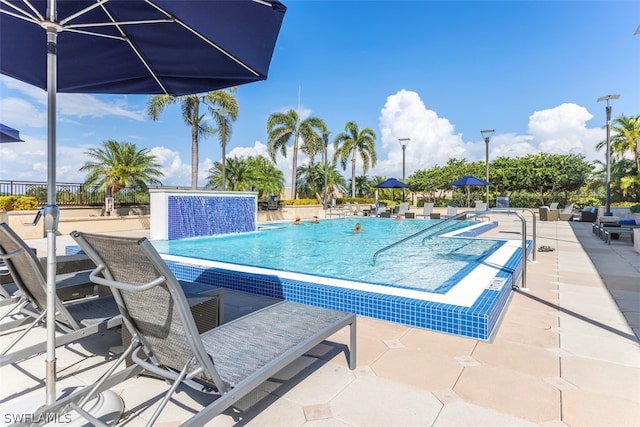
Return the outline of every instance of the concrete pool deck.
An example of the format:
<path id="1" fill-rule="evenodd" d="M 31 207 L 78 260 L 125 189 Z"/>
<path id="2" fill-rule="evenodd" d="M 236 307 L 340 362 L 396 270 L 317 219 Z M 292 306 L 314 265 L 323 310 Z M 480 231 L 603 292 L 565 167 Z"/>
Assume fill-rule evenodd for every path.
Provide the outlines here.
<path id="1" fill-rule="evenodd" d="M 537 253 L 537 261 L 527 264 L 527 290 L 515 291 L 493 342 L 485 342 L 359 317 L 357 370 L 348 371 L 342 345 L 349 335 L 343 330 L 251 393 L 233 410 L 228 410 L 207 425 L 306 426 L 635 426 L 640 424 L 640 257 L 628 240 L 613 241 L 609 246 L 591 232 L 591 223 L 537 222 L 538 246 L 549 245 L 556 251 Z M 107 333 L 100 337 L 90 338 L 58 350 L 59 390 L 67 386 L 91 383 L 111 364 L 107 349 L 118 341 L 118 333 Z M 31 395 L 39 404 L 44 402 L 44 355 L 0 369 L 0 412 Z M 143 377 L 128 381 L 116 390 L 126 403 L 124 426 L 142 426 L 168 385 L 161 381 Z M 200 408 L 205 399 L 184 389 L 174 397 L 156 425 L 174 426 Z M 259 298 L 230 292 L 225 297 L 225 313 L 227 320 L 269 302 Z M 502 221 L 494 233 L 511 238 L 521 229 L 518 221 Z M 41 239 L 27 242 L 42 256 L 47 245 Z M 57 250 L 73 242 L 62 235 Z M 0 344 L 7 342 L 11 335 L 0 335 Z M 143 230 L 128 234 L 145 236 L 148 230 Z"/>

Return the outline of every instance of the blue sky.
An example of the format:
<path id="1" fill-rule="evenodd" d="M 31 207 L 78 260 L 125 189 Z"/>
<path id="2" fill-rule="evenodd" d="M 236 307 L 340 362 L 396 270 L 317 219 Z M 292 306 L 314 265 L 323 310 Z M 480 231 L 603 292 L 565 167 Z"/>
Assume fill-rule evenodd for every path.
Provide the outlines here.
<path id="1" fill-rule="evenodd" d="M 587 158 L 604 160 L 604 152 L 595 152 L 595 144 L 605 138 L 605 103 L 595 101 L 601 96 L 619 93 L 621 98 L 612 102 L 613 115 L 640 115 L 640 35 L 633 35 L 640 24 L 640 1 L 447 1 L 336 1 L 282 0 L 288 8 L 266 81 L 240 86 L 236 94 L 241 110 L 226 152 L 230 155 L 267 154 L 266 120 L 274 112 L 300 108 L 300 115 L 322 117 L 335 137 L 350 120 L 376 131 L 378 163 L 367 175 L 402 177 L 402 150 L 397 138 L 412 138 L 406 150 L 406 174 L 445 163 L 451 157 L 485 161 L 485 146 L 479 130 L 495 128 L 490 145 L 490 158 L 541 152 L 584 154 Z M 58 95 L 57 178 L 59 182 L 82 182 L 85 176 L 77 170 L 88 159 L 84 151 L 110 139 L 131 142 L 156 154 L 164 172 L 163 184 L 190 186 L 190 129 L 183 124 L 178 107 L 167 108 L 156 123 L 144 115 L 147 96 Z M 0 180 L 46 181 L 46 92 L 0 75 L 0 122 L 20 130 L 25 143 L 0 145 Z M 205 184 L 206 170 L 220 158 L 220 146 L 215 136 L 200 143 L 200 185 Z M 276 161 L 290 185 L 291 154 Z M 344 177 L 350 178 L 349 166 Z"/>

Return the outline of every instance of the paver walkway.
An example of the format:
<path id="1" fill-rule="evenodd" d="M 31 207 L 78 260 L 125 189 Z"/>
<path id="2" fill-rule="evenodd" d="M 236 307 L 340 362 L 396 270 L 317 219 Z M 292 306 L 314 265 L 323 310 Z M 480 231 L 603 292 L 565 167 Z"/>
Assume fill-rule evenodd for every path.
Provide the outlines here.
<path id="1" fill-rule="evenodd" d="M 627 239 L 607 245 L 593 234 L 589 223 L 538 222 L 538 246 L 547 245 L 556 249 L 551 252 L 537 252 L 537 261 L 528 263 L 527 290 L 516 290 L 493 342 L 482 342 L 365 318 L 358 318 L 358 368 L 348 371 L 342 345 L 349 337 L 343 330 L 251 393 L 236 406 L 208 423 L 212 426 L 437 426 L 640 426 L 640 346 L 637 335 L 640 331 L 640 257 Z M 118 334 L 111 333 L 58 351 L 59 388 L 91 382 L 112 362 L 106 349 L 118 342 Z M 43 401 L 44 357 L 37 357 L 18 364 L 0 368 L 0 412 L 30 394 Z M 127 405 L 124 426 L 143 425 L 167 385 L 158 380 L 143 377 L 130 380 L 117 389 Z M 206 402 L 205 398 L 183 389 L 164 411 L 158 425 L 175 426 Z M 254 297 L 230 292 L 226 297 L 228 314 L 255 309 L 265 302 Z M 501 220 L 501 226 L 496 232 L 512 239 L 519 230 L 519 223 Z M 9 338 L 0 335 L 0 345 Z"/>

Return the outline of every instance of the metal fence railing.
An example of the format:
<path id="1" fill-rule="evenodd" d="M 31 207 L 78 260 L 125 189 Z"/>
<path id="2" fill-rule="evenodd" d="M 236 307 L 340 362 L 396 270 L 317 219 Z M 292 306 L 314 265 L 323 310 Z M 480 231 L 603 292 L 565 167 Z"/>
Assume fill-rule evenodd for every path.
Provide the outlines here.
<path id="1" fill-rule="evenodd" d="M 102 206 L 105 202 L 105 191 L 96 186 L 88 186 L 78 183 L 56 183 L 56 194 L 57 204 L 61 206 Z M 4 181 L 0 180 L 0 196 L 30 196 L 36 198 L 39 206 L 43 206 L 47 204 L 47 192 L 48 184 L 44 182 L 18 181 Z M 126 187 L 113 196 L 115 205 L 125 206 L 149 204 L 149 194 L 148 190 Z"/>

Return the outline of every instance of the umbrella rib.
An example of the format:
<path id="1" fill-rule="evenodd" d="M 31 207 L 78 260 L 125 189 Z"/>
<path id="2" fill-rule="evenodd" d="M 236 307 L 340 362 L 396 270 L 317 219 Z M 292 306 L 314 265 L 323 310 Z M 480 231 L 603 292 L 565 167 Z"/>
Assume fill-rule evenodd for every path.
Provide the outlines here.
<path id="1" fill-rule="evenodd" d="M 0 12 L 21 19 L 35 23 L 40 24 L 44 19 L 32 5 L 27 1 L 25 2 L 33 12 L 33 15 L 24 10 L 5 0 L 0 0 L 0 3 L 5 5 L 19 12 L 20 13 L 10 11 L 5 9 L 0 9 Z"/>
<path id="2" fill-rule="evenodd" d="M 74 19 L 79 16 L 83 15 L 88 12 L 98 7 L 100 7 L 109 0 L 97 0 L 96 3 L 92 4 L 92 5 L 73 14 L 60 21 L 60 25 L 64 26 L 70 21 Z"/>
<path id="3" fill-rule="evenodd" d="M 172 19 L 183 27 L 188 31 L 195 35 L 205 42 L 219 51 L 257 77 L 261 74 L 255 71 L 255 70 L 227 51 L 220 46 L 215 43 L 202 35 L 187 25 L 179 19 L 175 17 L 157 5 L 148 1 L 146 2 L 161 12 Z"/>
<path id="4" fill-rule="evenodd" d="M 114 18 L 109 11 L 105 6 L 103 1 L 100 5 L 107 16 L 113 23 L 117 29 L 124 38 L 126 42 L 131 48 L 136 55 L 158 85 L 165 94 L 169 94 L 166 88 L 162 83 L 155 72 L 150 66 L 148 62 L 144 59 L 140 52 L 137 48 L 131 41 L 126 32 L 122 29 L 120 25 Z"/>
<path id="5" fill-rule="evenodd" d="M 185 28 L 185 29 L 198 37 L 206 43 L 213 47 L 241 66 L 251 73 L 257 77 L 261 75 L 248 65 L 212 41 L 202 35 L 185 24 L 181 20 L 176 20 L 176 22 Z"/>
<path id="6" fill-rule="evenodd" d="M 108 22 L 93 23 L 83 24 L 74 24 L 68 25 L 64 28 L 74 29 L 78 28 L 101 27 L 112 26 L 127 25 L 148 24 L 167 23 L 171 23 L 175 21 L 171 19 L 158 19 L 156 20 L 144 20 L 130 21 Z"/>

